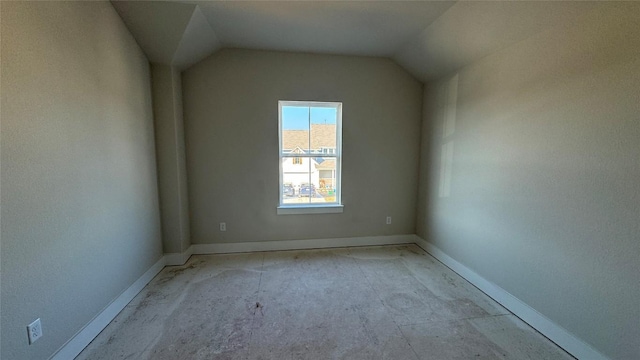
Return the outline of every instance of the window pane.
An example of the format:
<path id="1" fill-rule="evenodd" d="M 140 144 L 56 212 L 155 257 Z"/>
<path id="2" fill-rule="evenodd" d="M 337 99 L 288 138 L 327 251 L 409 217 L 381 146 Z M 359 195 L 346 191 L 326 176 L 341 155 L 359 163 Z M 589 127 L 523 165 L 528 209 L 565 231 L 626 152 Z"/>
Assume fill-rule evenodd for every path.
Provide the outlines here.
<path id="1" fill-rule="evenodd" d="M 281 159 L 282 163 L 282 182 L 283 186 L 282 193 L 282 204 L 300 204 L 309 203 L 311 198 L 315 195 L 315 186 L 310 185 L 311 173 L 310 169 L 315 167 L 313 158 L 305 157 L 287 157 Z"/>
<path id="2" fill-rule="evenodd" d="M 310 130 L 309 121 L 309 108 L 307 107 L 283 106 L 281 115 L 282 119 L 282 149 L 283 153 L 308 153 L 309 149 L 309 134 Z"/>
<path id="3" fill-rule="evenodd" d="M 312 153 L 323 154 L 335 154 L 336 144 L 336 131 L 337 109 L 332 107 L 310 107 L 311 129 L 311 141 L 310 148 Z"/>
<path id="4" fill-rule="evenodd" d="M 320 158 L 314 158 L 315 168 L 315 172 L 312 172 L 312 179 L 316 179 L 318 197 L 312 199 L 312 203 L 323 202 L 332 203 L 336 202 L 336 188 L 337 184 L 336 177 L 336 157 L 322 157 Z"/>

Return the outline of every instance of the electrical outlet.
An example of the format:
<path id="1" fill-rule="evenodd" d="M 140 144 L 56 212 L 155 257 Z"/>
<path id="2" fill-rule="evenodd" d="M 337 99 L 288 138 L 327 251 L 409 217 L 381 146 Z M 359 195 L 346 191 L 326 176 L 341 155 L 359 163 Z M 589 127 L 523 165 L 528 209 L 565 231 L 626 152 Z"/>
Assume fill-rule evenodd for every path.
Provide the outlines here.
<path id="1" fill-rule="evenodd" d="M 386 219 L 386 224 L 389 225 L 392 223 L 392 218 L 391 216 L 387 216 Z"/>
<path id="2" fill-rule="evenodd" d="M 226 224 L 225 222 L 221 222 L 220 225 L 220 231 L 224 231 L 222 232 L 226 231 Z"/>
<path id="3" fill-rule="evenodd" d="M 43 336 L 42 327 L 40 317 L 33 322 L 27 326 L 28 334 L 29 344 L 32 344 Z"/>

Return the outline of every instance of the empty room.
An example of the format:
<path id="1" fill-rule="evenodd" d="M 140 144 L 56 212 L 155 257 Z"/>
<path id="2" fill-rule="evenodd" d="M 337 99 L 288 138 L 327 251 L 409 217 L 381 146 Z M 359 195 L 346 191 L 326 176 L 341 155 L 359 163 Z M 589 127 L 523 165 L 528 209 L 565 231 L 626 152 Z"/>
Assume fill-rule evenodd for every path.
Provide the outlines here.
<path id="1" fill-rule="evenodd" d="M 1 360 L 222 359 L 511 359 L 638 360 L 640 352 L 640 1 L 168 1 L 0 1 L 0 356 Z"/>

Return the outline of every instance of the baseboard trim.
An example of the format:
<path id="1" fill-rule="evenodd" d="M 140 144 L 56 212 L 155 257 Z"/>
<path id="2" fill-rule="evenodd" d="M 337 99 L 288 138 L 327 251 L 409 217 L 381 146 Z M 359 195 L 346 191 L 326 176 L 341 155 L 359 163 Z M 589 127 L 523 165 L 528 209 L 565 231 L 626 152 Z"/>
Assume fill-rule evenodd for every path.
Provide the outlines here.
<path id="1" fill-rule="evenodd" d="M 164 256 L 159 260 L 118 297 L 114 300 L 56 352 L 50 359 L 53 360 L 65 360 L 74 359 L 125 307 L 165 266 L 165 258 Z"/>
<path id="2" fill-rule="evenodd" d="M 408 235 L 372 236 L 362 237 L 297 240 L 271 241 L 233 243 L 201 244 L 192 244 L 193 254 L 209 254 L 232 253 L 270 251 L 312 249 L 342 247 L 387 245 L 415 243 L 415 234 Z"/>
<path id="3" fill-rule="evenodd" d="M 610 360 L 598 351 L 522 301 L 511 294 L 502 288 L 491 282 L 456 260 L 451 257 L 434 245 L 415 235 L 415 243 L 423 249 L 448 267 L 492 298 L 521 319 L 569 353 L 578 359 L 605 360 Z"/>
<path id="4" fill-rule="evenodd" d="M 434 245 L 415 235 L 372 236 L 366 237 L 295 240 L 209 244 L 193 244 L 183 253 L 167 253 L 126 290 L 112 302 L 54 354 L 50 360 L 65 360 L 75 358 L 125 307 L 165 266 L 183 265 L 192 254 L 213 254 L 308 249 L 365 246 L 392 245 L 414 243 L 423 249 L 471 283 L 559 346 L 578 359 L 611 360 L 592 347 L 500 287 L 489 281 L 451 257 Z"/>
<path id="5" fill-rule="evenodd" d="M 193 253 L 193 246 L 190 246 L 185 252 L 181 253 L 167 253 L 164 255 L 165 259 L 165 266 L 177 266 L 184 265 L 188 260 Z"/>

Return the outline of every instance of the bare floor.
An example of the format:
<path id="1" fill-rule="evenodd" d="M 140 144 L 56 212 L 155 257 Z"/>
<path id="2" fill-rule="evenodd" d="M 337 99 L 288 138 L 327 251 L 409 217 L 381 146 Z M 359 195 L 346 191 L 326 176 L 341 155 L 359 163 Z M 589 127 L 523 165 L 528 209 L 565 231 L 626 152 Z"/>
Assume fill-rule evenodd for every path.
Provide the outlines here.
<path id="1" fill-rule="evenodd" d="M 573 359 L 569 355 L 415 245 L 290 251 L 222 255 L 193 255 L 185 266 L 165 268 L 76 359 L 412 359 Z"/>

